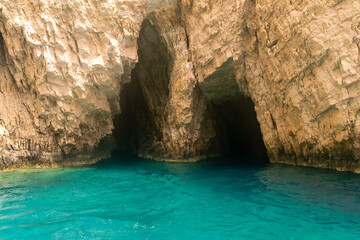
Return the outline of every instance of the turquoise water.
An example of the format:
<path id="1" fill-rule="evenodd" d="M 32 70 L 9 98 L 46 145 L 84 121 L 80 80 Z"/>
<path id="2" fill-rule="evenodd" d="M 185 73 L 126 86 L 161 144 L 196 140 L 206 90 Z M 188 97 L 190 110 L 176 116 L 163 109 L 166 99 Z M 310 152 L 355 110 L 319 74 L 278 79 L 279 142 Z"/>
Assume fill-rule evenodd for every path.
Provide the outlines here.
<path id="1" fill-rule="evenodd" d="M 94 166 L 81 168 L 20 170 L 11 172 L 0 173 L 0 239 L 183 239 L 318 239 L 360 239 L 360 175 L 324 170 L 280 165 L 254 166 L 243 166 L 213 162 L 193 163 L 189 164 L 156 162 L 136 159 L 127 159 L 119 157 Z"/>

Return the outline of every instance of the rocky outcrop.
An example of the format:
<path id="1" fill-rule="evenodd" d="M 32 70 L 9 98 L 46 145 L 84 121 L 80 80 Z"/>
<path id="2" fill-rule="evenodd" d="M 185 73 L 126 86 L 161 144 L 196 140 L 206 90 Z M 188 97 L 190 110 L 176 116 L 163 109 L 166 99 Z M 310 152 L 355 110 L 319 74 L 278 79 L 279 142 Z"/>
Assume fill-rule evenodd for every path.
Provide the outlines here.
<path id="1" fill-rule="evenodd" d="M 263 0 L 261 1 L 195 1 L 183 2 L 187 31 L 190 36 L 190 47 L 201 90 L 210 98 L 216 98 L 233 95 L 233 85 L 225 73 L 233 72 L 241 92 L 250 97 L 254 103 L 264 140 L 271 162 L 279 162 L 300 165 L 331 168 L 360 172 L 359 151 L 358 105 L 359 93 L 357 84 L 359 79 L 359 43 L 360 5 L 355 1 L 271 1 Z"/>
<path id="2" fill-rule="evenodd" d="M 130 1 L 35 1 L 28 0 L 20 2 L 4 0 L 0 5 L 0 106 L 0 153 L 3 168 L 26 165 L 79 164 L 94 162 L 112 149 L 107 142 L 103 152 L 95 148 L 112 134 L 117 143 L 118 149 L 158 160 L 189 161 L 225 154 L 236 149 L 242 151 L 252 149 L 249 153 L 263 152 L 261 145 L 265 145 L 270 161 L 299 165 L 323 167 L 349 171 L 360 172 L 360 127 L 358 111 L 360 64 L 360 3 L 353 1 L 306 1 L 234 0 L 214 1 L 210 0 Z"/>
<path id="3" fill-rule="evenodd" d="M 119 91 L 122 83 L 130 80 L 130 73 L 137 61 L 137 46 L 136 41 L 146 6 L 146 2 L 98 1 L 27 1 L 1 1 L 0 6 L 0 104 L 1 108 L 0 121 L 0 156 L 3 167 L 30 165 L 46 165 L 71 164 L 93 162 L 98 158 L 92 151 L 104 137 L 112 133 L 113 126 L 112 117 L 120 112 L 119 103 Z M 80 157 L 75 157 L 68 161 L 69 156 L 81 153 Z"/>
<path id="4" fill-rule="evenodd" d="M 274 3 L 266 1 L 258 1 L 255 7 L 256 19 L 248 25 L 249 32 L 253 34 L 253 42 L 247 47 L 253 46 L 251 55 L 246 61 L 246 75 L 248 80 L 248 90 L 257 106 L 258 117 L 263 133 L 265 143 L 273 162 L 282 162 L 301 165 L 334 168 L 341 170 L 360 171 L 359 153 L 359 126 L 358 109 L 359 91 L 357 83 L 360 75 L 358 39 L 360 31 L 360 4 L 356 1 L 304 1 L 300 3 L 285 1 Z"/>

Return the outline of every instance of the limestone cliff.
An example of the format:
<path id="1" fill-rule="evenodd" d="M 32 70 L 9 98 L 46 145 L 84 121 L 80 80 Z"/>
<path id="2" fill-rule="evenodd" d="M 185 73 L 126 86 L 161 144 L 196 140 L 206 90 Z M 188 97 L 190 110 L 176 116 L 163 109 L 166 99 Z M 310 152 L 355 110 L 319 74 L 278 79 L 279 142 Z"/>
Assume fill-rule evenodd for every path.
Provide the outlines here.
<path id="1" fill-rule="evenodd" d="M 256 133 L 258 121 L 270 161 L 360 172 L 360 124 L 359 120 L 360 44 L 360 2 L 353 0 L 337 1 L 313 0 L 300 1 L 282 0 L 278 1 L 262 0 L 191 0 L 85 1 L 5 0 L 0 3 L 0 155 L 2 168 L 39 165 L 44 166 L 92 163 L 111 150 L 105 139 L 112 135 L 121 150 L 160 160 L 192 161 L 207 157 L 225 154 L 233 149 L 255 153 L 262 142 Z M 105 145 L 104 152 L 98 147 L 101 141 Z"/>
<path id="2" fill-rule="evenodd" d="M 69 163 L 74 164 L 78 161 L 90 162 L 95 160 L 90 151 L 113 129 L 112 116 L 119 113 L 119 86 L 129 80 L 130 73 L 137 60 L 137 46 L 136 41 L 146 6 L 146 2 L 136 1 L 43 1 L 22 0 L 18 1 L 0 1 L 0 103 L 1 107 L 0 122 L 0 157 L 4 166 L 35 164 L 55 164 L 73 154 L 85 153 L 81 157 L 72 159 Z"/>

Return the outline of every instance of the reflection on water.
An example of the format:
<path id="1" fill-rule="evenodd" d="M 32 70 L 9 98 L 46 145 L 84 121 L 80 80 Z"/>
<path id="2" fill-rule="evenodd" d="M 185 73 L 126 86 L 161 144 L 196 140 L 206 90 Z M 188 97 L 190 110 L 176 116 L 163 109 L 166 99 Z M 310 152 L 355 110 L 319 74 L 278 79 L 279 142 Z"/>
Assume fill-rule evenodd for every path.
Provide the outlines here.
<path id="1" fill-rule="evenodd" d="M 196 239 L 360 239 L 360 175 L 317 169 L 281 165 L 247 166 L 231 163 L 223 164 L 219 160 L 197 163 L 165 163 L 131 158 L 117 157 L 91 167 L 60 169 L 37 169 L 0 173 L 0 239 Z"/>

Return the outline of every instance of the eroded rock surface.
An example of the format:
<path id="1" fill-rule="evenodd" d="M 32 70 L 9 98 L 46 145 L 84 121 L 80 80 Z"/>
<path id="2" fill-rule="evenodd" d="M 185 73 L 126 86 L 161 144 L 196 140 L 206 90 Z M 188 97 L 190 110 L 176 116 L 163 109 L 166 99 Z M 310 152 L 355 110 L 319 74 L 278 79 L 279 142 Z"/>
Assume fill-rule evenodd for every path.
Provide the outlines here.
<path id="1" fill-rule="evenodd" d="M 249 106 L 254 106 L 270 161 L 309 166 L 313 166 L 360 172 L 360 124 L 359 120 L 360 44 L 360 3 L 354 0 L 342 1 L 308 0 L 304 1 L 236 0 L 214 1 L 210 0 L 128 1 L 81 1 L 5 1 L 0 2 L 0 154 L 3 168 L 18 166 L 76 164 L 91 163 L 103 156 L 103 152 L 96 148 L 103 139 L 112 134 L 121 150 L 160 160 L 193 161 L 208 157 L 226 154 L 235 134 L 256 138 L 242 128 L 257 129 L 255 125 L 242 119 L 250 118 Z M 237 111 L 227 120 L 220 120 L 219 113 Z M 104 144 L 106 155 L 110 150 L 109 144 Z"/>
<path id="2" fill-rule="evenodd" d="M 0 103 L 1 107 L 0 122 L 0 156 L 5 167 L 28 165 L 55 165 L 72 154 L 85 154 L 66 162 L 73 165 L 77 162 L 92 162 L 96 160 L 91 152 L 101 139 L 112 133 L 113 126 L 112 117 L 120 112 L 119 103 L 120 84 L 130 80 L 130 73 L 137 61 L 137 46 L 136 41 L 147 3 L 140 1 L 26 1 L 1 1 L 0 6 Z"/>

